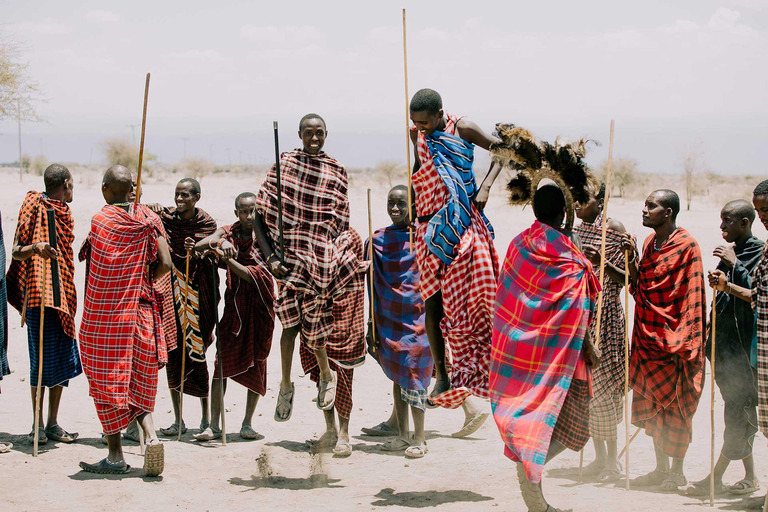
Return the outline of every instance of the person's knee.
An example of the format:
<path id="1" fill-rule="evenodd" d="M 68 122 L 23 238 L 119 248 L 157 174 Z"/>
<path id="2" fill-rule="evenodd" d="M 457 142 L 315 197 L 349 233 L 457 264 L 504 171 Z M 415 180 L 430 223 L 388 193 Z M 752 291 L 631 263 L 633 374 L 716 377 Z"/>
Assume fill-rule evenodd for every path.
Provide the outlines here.
<path id="1" fill-rule="evenodd" d="M 300 325 L 296 325 L 291 327 L 285 328 L 284 329 L 281 336 L 281 345 L 291 345 L 295 343 L 295 340 L 298 335 L 300 331 Z"/>

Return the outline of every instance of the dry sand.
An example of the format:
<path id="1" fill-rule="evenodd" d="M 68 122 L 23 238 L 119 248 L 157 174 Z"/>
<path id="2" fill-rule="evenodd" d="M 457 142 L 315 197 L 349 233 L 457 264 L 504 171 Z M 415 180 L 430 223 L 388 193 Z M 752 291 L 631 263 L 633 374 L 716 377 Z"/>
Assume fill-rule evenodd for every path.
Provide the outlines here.
<path id="1" fill-rule="evenodd" d="M 185 399 L 185 416 L 189 430 L 182 442 L 166 441 L 166 469 L 161 478 L 143 479 L 138 447 L 130 442 L 125 453 L 129 464 L 139 467 L 126 477 L 102 477 L 78 471 L 79 460 L 96 461 L 107 454 L 100 440 L 100 427 L 83 375 L 73 381 L 64 394 L 59 423 L 82 436 L 74 446 L 49 442 L 34 459 L 24 437 L 31 429 L 26 335 L 19 326 L 19 314 L 11 309 L 9 359 L 14 372 L 3 380 L 0 398 L 0 441 L 11 441 L 16 445 L 11 453 L 0 455 L 3 510 L 59 510 L 80 509 L 141 510 L 226 510 L 258 507 L 277 510 L 303 510 L 326 507 L 336 510 L 407 510 L 430 507 L 442 511 L 492 510 L 525 511 L 512 463 L 503 456 L 500 438 L 492 419 L 469 439 L 453 439 L 449 435 L 461 427 L 463 416 L 460 411 L 437 410 L 427 412 L 429 455 L 416 461 L 378 451 L 376 439 L 360 436 L 360 427 L 376 425 L 391 413 L 391 384 L 372 360 L 355 372 L 354 407 L 351 423 L 353 454 L 349 459 L 335 459 L 330 455 L 311 455 L 305 441 L 324 429 L 322 415 L 311 400 L 315 389 L 307 377 L 300 376 L 298 356 L 294 364 L 297 395 L 292 419 L 285 424 L 273 421 L 279 378 L 279 346 L 275 344 L 269 362 L 268 391 L 258 407 L 253 427 L 264 437 L 254 441 L 243 441 L 237 436 L 245 405 L 245 388 L 231 384 L 226 400 L 229 445 L 223 448 L 219 442 L 197 443 L 191 439 L 201 414 L 198 400 Z M 553 505 L 578 510 L 709 510 L 708 503 L 677 493 L 664 494 L 657 490 L 624 490 L 622 485 L 577 484 L 578 453 L 567 452 L 553 461 L 545 471 L 545 495 Z M 241 191 L 257 189 L 262 176 L 215 175 L 202 179 L 203 197 L 199 205 L 216 218 L 220 225 L 234 222 L 232 198 Z M 707 270 L 715 266 L 712 250 L 720 243 L 719 206 L 694 202 L 691 212 L 682 212 L 678 221 L 700 241 Z M 686 475 L 694 480 L 706 476 L 710 464 L 709 377 L 694 423 L 694 438 L 686 463 Z M 4 185 L 0 190 L 6 251 L 10 250 L 18 209 L 27 189 L 42 189 L 42 178 L 25 176 L 22 184 L 14 172 L 0 170 Z M 497 231 L 496 247 L 502 258 L 512 237 L 531 223 L 531 210 L 508 207 L 499 191 L 489 202 L 488 213 Z M 76 175 L 74 210 L 76 251 L 88 231 L 89 219 L 102 205 L 99 175 Z M 385 209 L 386 184 L 357 178 L 351 193 L 352 226 L 367 236 L 365 187 L 373 187 L 374 227 L 388 224 Z M 609 212 L 642 240 L 650 232 L 640 224 L 641 202 L 614 199 Z M 631 471 L 634 476 L 652 470 L 654 458 L 651 441 L 642 434 L 631 447 Z M 171 203 L 177 174 L 153 179 L 145 184 L 144 202 Z M 164 372 L 162 371 L 154 419 L 158 428 L 172 423 L 171 405 Z M 768 484 L 765 438 L 758 434 L 755 447 L 759 478 Z M 716 507 L 724 511 L 744 508 L 741 498 L 717 498 Z M 722 401 L 718 394 L 715 404 L 718 446 L 722 435 Z M 739 463 L 733 463 L 724 477 L 729 484 L 744 476 Z M 76 283 L 82 299 L 83 265 L 77 265 Z M 585 450 L 585 464 L 593 459 L 591 443 Z M 758 224 L 755 234 L 765 239 L 765 230 Z"/>

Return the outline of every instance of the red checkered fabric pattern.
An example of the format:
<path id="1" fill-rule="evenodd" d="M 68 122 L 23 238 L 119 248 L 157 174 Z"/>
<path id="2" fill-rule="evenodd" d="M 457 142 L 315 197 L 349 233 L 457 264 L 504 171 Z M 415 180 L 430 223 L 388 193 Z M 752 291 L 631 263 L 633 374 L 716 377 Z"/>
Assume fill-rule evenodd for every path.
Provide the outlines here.
<path id="1" fill-rule="evenodd" d="M 348 182 L 346 170 L 340 163 L 326 154 L 311 155 L 299 149 L 281 155 L 280 167 L 282 191 L 283 227 L 285 250 L 284 259 L 291 273 L 280 282 L 276 312 L 284 328 L 301 324 L 302 335 L 314 347 L 321 348 L 333 327 L 331 320 L 332 297 L 339 294 L 350 280 L 365 267 L 350 248 Z M 274 250 L 279 251 L 279 239 L 276 176 L 276 170 L 273 165 L 257 196 L 257 208 L 267 226 Z"/>
<path id="2" fill-rule="evenodd" d="M 135 406 L 142 410 L 153 410 L 158 370 L 168 360 L 158 307 L 146 268 L 157 258 L 157 238 L 165 235 L 160 219 L 143 205 L 131 205 L 128 212 L 116 206 L 106 205 L 93 217 L 89 235 L 90 251 L 84 309 L 80 332 L 82 364 L 89 381 L 90 393 L 96 403 L 123 409 Z"/>
<path id="3" fill-rule="evenodd" d="M 420 276 L 419 290 L 425 299 L 441 291 L 445 316 L 441 324 L 441 328 L 453 367 L 451 373 L 451 390 L 431 399 L 437 405 L 449 408 L 457 408 L 471 394 L 488 399 L 488 382 L 493 313 L 499 268 L 499 261 L 492 237 L 481 215 L 473 205 L 471 225 L 462 236 L 456 260 L 448 267 L 429 251 L 424 241 L 427 223 L 419 223 L 416 228 L 415 249 Z M 431 215 L 442 207 L 448 199 L 448 193 L 434 165 L 423 135 L 419 133 L 417 148 L 421 167 L 413 176 L 412 182 L 414 190 L 417 216 Z M 445 132 L 454 134 L 459 117 L 449 116 Z"/>
<path id="4" fill-rule="evenodd" d="M 354 369 L 341 367 L 338 363 L 349 363 L 363 357 L 366 351 L 365 338 L 365 274 L 359 273 L 350 282 L 342 295 L 335 299 L 333 305 L 333 329 L 325 347 L 327 352 L 331 368 L 337 375 L 337 383 L 335 408 L 340 416 L 349 419 L 353 405 L 352 398 L 352 386 Z M 313 382 L 319 383 L 320 374 L 315 355 L 302 335 L 302 342 L 300 346 L 300 355 L 303 371 L 308 374 Z M 352 243 L 351 248 L 359 259 L 363 259 L 363 248 L 361 238 L 355 230 L 350 229 Z"/>
<path id="5" fill-rule="evenodd" d="M 589 420 L 590 410 L 590 394 L 588 381 L 584 380 L 574 379 L 569 388 L 553 431 L 551 439 L 558 442 L 567 448 L 579 452 L 586 444 L 590 436 Z"/>
<path id="6" fill-rule="evenodd" d="M 757 355 L 758 417 L 758 424 L 760 431 L 768 437 L 768 243 L 764 247 L 762 256 L 754 271 L 752 283 L 752 305 L 755 312 L 757 343 Z"/>
<path id="7" fill-rule="evenodd" d="M 46 209 L 54 209 L 59 256 L 59 265 L 61 305 L 57 310 L 60 317 L 64 333 L 71 338 L 77 338 L 74 320 L 77 307 L 77 296 L 74 280 L 74 257 L 72 245 L 74 241 L 74 221 L 68 203 L 52 199 L 38 192 L 29 191 L 21 206 L 14 240 L 16 244 L 27 245 L 39 242 L 48 242 L 48 227 Z M 18 311 L 22 311 L 26 293 L 27 299 L 27 308 L 39 307 L 41 298 L 43 267 L 43 259 L 36 255 L 24 261 L 12 260 L 8 270 L 6 283 L 9 303 Z M 48 266 L 47 274 L 45 304 L 47 308 L 54 308 L 52 278 L 50 263 L 46 262 Z"/>
<path id="8" fill-rule="evenodd" d="M 645 427 L 659 446 L 666 446 L 668 456 L 684 457 L 691 436 L 692 418 L 697 408 L 704 382 L 704 340 L 706 316 L 704 278 L 700 248 L 698 244 L 684 228 L 677 228 L 657 251 L 655 247 L 655 235 L 649 236 L 645 241 L 642 257 L 638 264 L 638 279 L 631 289 L 635 299 L 635 316 L 633 336 L 633 349 L 630 360 L 630 383 L 634 392 L 632 424 Z"/>

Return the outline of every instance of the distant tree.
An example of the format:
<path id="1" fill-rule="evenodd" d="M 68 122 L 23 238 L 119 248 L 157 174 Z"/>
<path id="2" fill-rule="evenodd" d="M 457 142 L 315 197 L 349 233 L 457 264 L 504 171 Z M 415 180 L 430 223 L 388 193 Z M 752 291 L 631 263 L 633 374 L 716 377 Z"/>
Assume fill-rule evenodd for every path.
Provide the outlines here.
<path id="1" fill-rule="evenodd" d="M 25 172 L 29 172 L 31 161 L 31 159 L 29 155 L 25 154 L 21 157 L 20 167 L 21 171 Z"/>
<path id="2" fill-rule="evenodd" d="M 21 62 L 20 50 L 13 42 L 0 35 L 0 120 L 7 119 L 26 121 L 42 121 L 34 107 L 34 102 L 41 100 L 39 84 L 31 78 L 28 72 L 28 64 Z"/>
<path id="3" fill-rule="evenodd" d="M 183 172 L 186 177 L 191 177 L 199 180 L 205 176 L 214 172 L 215 167 L 213 163 L 206 159 L 198 157 L 188 157 L 176 164 L 175 167 Z"/>
<path id="4" fill-rule="evenodd" d="M 373 171 L 377 177 L 388 184 L 390 188 L 399 183 L 403 183 L 407 182 L 407 174 L 405 169 L 398 161 L 379 161 Z"/>
<path id="5" fill-rule="evenodd" d="M 687 210 L 690 210 L 691 201 L 697 191 L 694 175 L 698 172 L 700 166 L 701 152 L 698 147 L 694 147 L 685 151 L 683 155 L 683 167 L 685 179 L 686 197 L 686 202 Z"/>
<path id="6" fill-rule="evenodd" d="M 122 165 L 135 172 L 138 167 L 139 147 L 121 138 L 108 138 L 103 141 L 103 150 L 108 165 Z M 143 170 L 148 170 L 147 163 L 156 160 L 155 156 L 145 150 L 143 160 Z"/>
<path id="7" fill-rule="evenodd" d="M 44 155 L 38 155 L 32 159 L 31 164 L 31 172 L 37 175 L 42 176 L 46 168 L 48 167 L 49 163 L 47 159 Z"/>
<path id="8" fill-rule="evenodd" d="M 619 197 L 626 197 L 626 192 L 630 187 L 638 182 L 638 165 L 635 160 L 628 158 L 615 158 L 612 164 L 611 179 L 611 188 L 616 187 L 619 189 Z M 601 181 L 605 181 L 607 172 L 608 161 L 606 160 L 599 165 L 598 172 Z"/>

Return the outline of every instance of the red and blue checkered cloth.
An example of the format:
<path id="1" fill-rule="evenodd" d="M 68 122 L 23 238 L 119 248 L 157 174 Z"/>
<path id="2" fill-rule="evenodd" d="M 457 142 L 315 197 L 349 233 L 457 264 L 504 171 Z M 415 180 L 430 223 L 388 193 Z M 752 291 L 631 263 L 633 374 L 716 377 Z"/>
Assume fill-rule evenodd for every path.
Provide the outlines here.
<path id="1" fill-rule="evenodd" d="M 490 375 L 490 394 L 494 417 L 506 446 L 505 454 L 513 460 L 523 462 L 528 480 L 539 483 L 553 431 L 572 381 L 600 286 L 589 262 L 568 237 L 551 227 L 537 221 L 511 242 L 502 270 L 496 298 L 496 311 L 494 319 Z"/>

